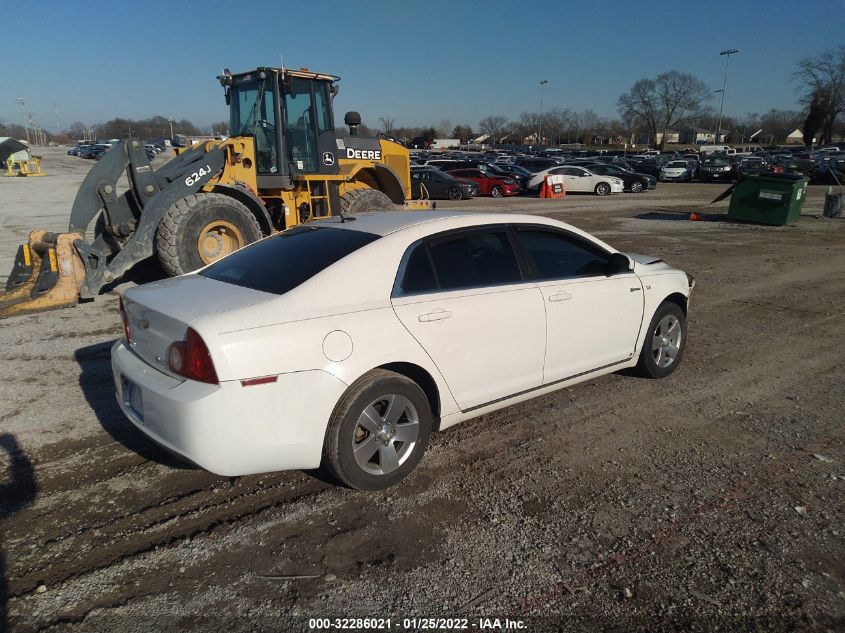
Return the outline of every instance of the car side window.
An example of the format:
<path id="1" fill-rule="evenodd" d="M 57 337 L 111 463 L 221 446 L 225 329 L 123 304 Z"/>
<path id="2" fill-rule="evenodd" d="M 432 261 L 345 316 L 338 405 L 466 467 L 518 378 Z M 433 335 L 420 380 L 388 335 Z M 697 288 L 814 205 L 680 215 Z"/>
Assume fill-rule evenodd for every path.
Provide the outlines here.
<path id="1" fill-rule="evenodd" d="M 479 287 L 518 282 L 522 280 L 520 268 L 505 228 L 474 231 L 433 240 L 429 247 L 436 274 L 442 290 Z"/>
<path id="2" fill-rule="evenodd" d="M 609 261 L 609 254 L 579 239 L 554 231 L 530 228 L 517 228 L 518 239 L 523 250 L 533 265 L 536 280 L 546 280 L 587 276 L 604 275 Z"/>
<path id="3" fill-rule="evenodd" d="M 437 289 L 437 282 L 432 269 L 427 247 L 425 243 L 420 242 L 413 249 L 407 260 L 404 273 L 401 284 L 401 289 L 404 294 L 412 294 L 433 291 Z"/>

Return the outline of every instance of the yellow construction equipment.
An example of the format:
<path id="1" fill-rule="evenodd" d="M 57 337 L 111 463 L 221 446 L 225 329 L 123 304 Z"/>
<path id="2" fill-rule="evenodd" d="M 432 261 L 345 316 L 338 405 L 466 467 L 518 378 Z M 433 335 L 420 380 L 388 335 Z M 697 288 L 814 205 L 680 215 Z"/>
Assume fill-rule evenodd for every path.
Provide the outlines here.
<path id="1" fill-rule="evenodd" d="M 44 174 L 41 168 L 41 157 L 30 154 L 28 145 L 11 137 L 0 137 L 0 174 L 7 176 L 43 176 Z"/>
<path id="2" fill-rule="evenodd" d="M 198 269 L 266 235 L 305 222 L 366 211 L 402 208 L 432 208 L 429 200 L 412 200 L 409 153 L 403 146 L 383 138 L 361 137 L 356 132 L 361 120 L 356 112 L 347 113 L 344 120 L 351 130 L 349 136 L 336 135 L 332 102 L 338 91 L 338 77 L 312 71 L 262 67 L 235 75 L 227 70 L 219 77 L 230 112 L 230 138 L 194 144 L 154 171 L 141 140 L 132 139 L 117 144 L 100 158 L 82 183 L 72 207 L 68 232 L 56 235 L 36 229 L 18 251 L 4 294 L 0 294 L 0 318 L 69 306 L 81 299 L 92 298 L 142 260 L 156 256 L 167 274 L 176 276 Z M 125 172 L 130 187 L 119 192 L 118 181 Z M 89 242 L 84 239 L 90 223 L 94 222 L 94 239 Z"/>

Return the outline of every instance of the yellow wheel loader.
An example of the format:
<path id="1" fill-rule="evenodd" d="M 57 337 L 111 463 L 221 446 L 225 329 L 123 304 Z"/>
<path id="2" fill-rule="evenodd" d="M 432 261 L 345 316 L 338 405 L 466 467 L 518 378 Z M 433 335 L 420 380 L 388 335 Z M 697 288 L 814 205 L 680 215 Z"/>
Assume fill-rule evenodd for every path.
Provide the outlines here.
<path id="1" fill-rule="evenodd" d="M 344 116 L 351 135 L 336 136 L 332 106 L 339 77 L 302 70 L 261 67 L 248 72 L 233 74 L 227 70 L 219 77 L 230 112 L 231 137 L 192 145 L 160 168 L 153 171 L 142 142 L 133 138 L 117 145 L 103 155 L 84 180 L 72 205 L 68 233 L 55 234 L 36 229 L 19 249 L 4 293 L 0 295 L 0 318 L 66 307 L 95 296 L 141 261 L 156 256 L 167 275 L 178 275 L 196 270 L 264 236 L 299 224 L 348 213 L 403 208 L 432 208 L 428 200 L 412 200 L 409 153 L 403 146 L 385 139 L 357 136 L 360 115 L 351 111 Z M 93 222 L 93 240 L 84 239 Z M 125 173 L 128 188 L 122 190 L 121 178 Z"/>

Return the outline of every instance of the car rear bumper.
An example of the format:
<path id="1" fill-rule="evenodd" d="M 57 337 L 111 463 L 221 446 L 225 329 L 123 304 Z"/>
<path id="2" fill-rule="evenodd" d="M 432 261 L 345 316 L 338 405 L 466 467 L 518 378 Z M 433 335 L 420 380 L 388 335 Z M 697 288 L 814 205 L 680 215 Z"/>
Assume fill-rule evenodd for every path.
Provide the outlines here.
<path id="1" fill-rule="evenodd" d="M 149 365 L 128 348 L 123 340 L 112 347 L 112 366 L 118 403 L 127 418 L 153 441 L 207 470 L 223 476 L 235 476 L 290 469 L 316 468 L 320 464 L 326 427 L 335 405 L 348 387 L 339 380 L 321 369 L 279 375 L 275 383 L 244 387 L 240 381 L 225 381 L 217 385 L 172 378 Z M 128 391 L 139 389 L 141 397 L 130 403 Z"/>

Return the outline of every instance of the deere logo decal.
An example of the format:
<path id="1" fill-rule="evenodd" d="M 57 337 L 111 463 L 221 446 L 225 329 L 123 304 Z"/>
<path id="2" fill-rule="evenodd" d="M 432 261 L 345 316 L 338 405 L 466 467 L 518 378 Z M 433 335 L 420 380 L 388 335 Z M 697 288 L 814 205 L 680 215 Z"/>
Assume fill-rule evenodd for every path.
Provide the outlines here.
<path id="1" fill-rule="evenodd" d="M 333 165 L 335 161 L 334 153 L 330 152 L 324 152 L 322 157 L 324 165 Z"/>
<path id="2" fill-rule="evenodd" d="M 371 160 L 381 161 L 381 150 L 365 150 L 349 148 L 346 148 L 346 159 Z"/>

